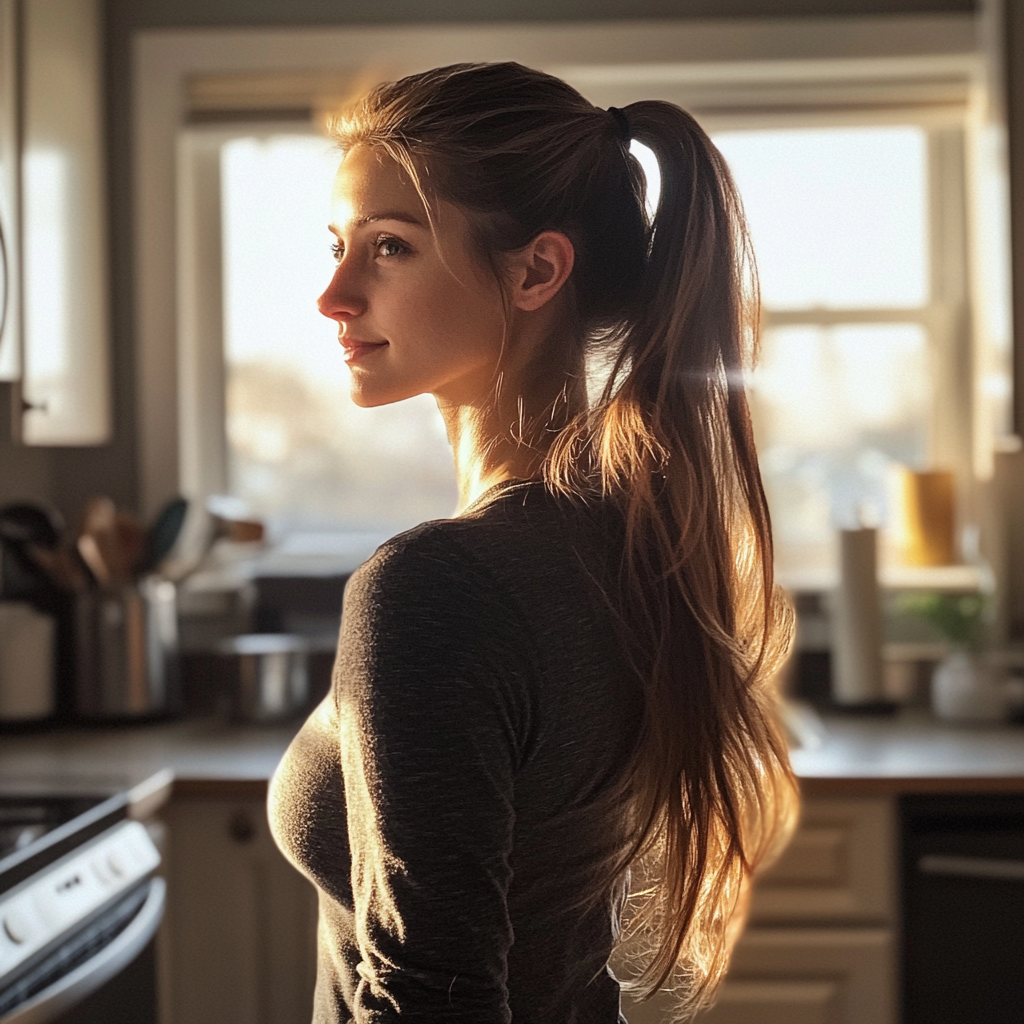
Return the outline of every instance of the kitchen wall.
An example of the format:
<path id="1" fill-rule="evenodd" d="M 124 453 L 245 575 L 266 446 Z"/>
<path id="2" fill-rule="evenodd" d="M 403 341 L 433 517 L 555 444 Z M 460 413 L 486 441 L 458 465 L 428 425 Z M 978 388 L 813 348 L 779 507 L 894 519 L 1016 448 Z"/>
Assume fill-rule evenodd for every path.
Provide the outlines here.
<path id="1" fill-rule="evenodd" d="M 10 443 L 9 387 L 0 383 L 0 504 L 18 498 L 50 500 L 72 518 L 88 495 L 104 491 L 129 510 L 137 506 L 138 484 L 136 465 L 132 285 L 131 216 L 130 59 L 132 34 L 142 29 L 191 27 L 471 21 L 587 21 L 645 18 L 770 18 L 973 12 L 978 5 L 974 0 L 559 0 L 443 0 L 305 0 L 110 0 L 105 4 L 107 56 L 107 99 L 114 395 L 114 436 L 111 444 L 98 448 L 24 449 Z"/>

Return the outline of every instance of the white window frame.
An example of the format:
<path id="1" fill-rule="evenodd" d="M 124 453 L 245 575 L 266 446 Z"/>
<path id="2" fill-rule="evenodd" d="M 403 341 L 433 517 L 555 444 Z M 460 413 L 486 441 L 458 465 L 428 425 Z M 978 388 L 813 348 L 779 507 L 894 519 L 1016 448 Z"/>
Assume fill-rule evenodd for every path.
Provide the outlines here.
<path id="1" fill-rule="evenodd" d="M 927 465 L 953 470 L 958 488 L 957 529 L 976 521 L 973 433 L 976 427 L 975 396 L 972 386 L 975 333 L 971 315 L 967 194 L 967 141 L 971 118 L 971 108 L 950 106 L 919 111 L 909 106 L 891 108 L 877 114 L 867 110 L 839 115 L 812 112 L 787 115 L 731 114 L 721 126 L 713 116 L 704 123 L 709 132 L 765 128 L 876 127 L 890 123 L 921 128 L 926 136 L 927 215 L 929 281 L 928 300 L 920 307 L 762 309 L 763 329 L 801 325 L 825 327 L 842 324 L 917 324 L 924 328 L 932 374 L 932 414 L 927 426 Z M 833 569 L 780 573 L 780 581 L 795 591 L 827 590 L 833 583 Z M 887 567 L 886 578 L 913 582 L 914 573 L 895 566 Z M 950 573 L 950 581 L 973 582 L 973 575 Z M 756 416 L 757 392 L 750 397 Z"/>
<path id="2" fill-rule="evenodd" d="M 200 76 L 242 76 L 317 80 L 359 75 L 366 66 L 393 75 L 460 60 L 517 60 L 564 76 L 602 106 L 657 96 L 693 109 L 710 130 L 764 123 L 779 124 L 852 121 L 905 120 L 909 109 L 928 122 L 961 118 L 987 83 L 976 18 L 960 15 L 713 22 L 688 21 L 363 28 L 156 31 L 140 33 L 134 43 L 134 172 L 135 292 L 140 475 L 143 511 L 149 514 L 175 492 L 198 498 L 224 487 L 225 464 L 219 263 L 219 189 L 210 187 L 210 160 L 218 129 L 189 129 L 189 86 Z M 962 417 L 958 414 L 952 441 L 936 440 L 936 453 L 960 445 Z M 970 364 L 970 345 L 956 342 Z"/>

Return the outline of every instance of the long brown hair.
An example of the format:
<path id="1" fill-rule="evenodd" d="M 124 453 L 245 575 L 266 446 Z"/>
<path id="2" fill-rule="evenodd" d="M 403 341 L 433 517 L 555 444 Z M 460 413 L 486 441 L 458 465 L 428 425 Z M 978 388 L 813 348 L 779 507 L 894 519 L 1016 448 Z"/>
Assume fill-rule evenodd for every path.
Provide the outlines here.
<path id="1" fill-rule="evenodd" d="M 603 358 L 607 382 L 590 408 L 557 431 L 544 460 L 547 486 L 578 500 L 598 495 L 618 506 L 625 524 L 625 546 L 617 584 L 607 596 L 621 624 L 626 655 L 645 696 L 642 738 L 621 782 L 632 809 L 632 842 L 592 896 L 606 899 L 631 864 L 644 881 L 625 917 L 623 941 L 639 958 L 638 989 L 648 995 L 672 981 L 686 1015 L 707 1004 L 725 970 L 747 879 L 786 841 L 795 816 L 796 788 L 773 712 L 773 679 L 793 633 L 790 610 L 773 583 L 771 531 L 741 376 L 756 352 L 758 314 L 756 280 L 740 202 L 724 160 L 692 117 L 671 103 L 645 100 L 613 113 L 596 108 L 562 80 L 508 63 L 450 66 L 379 86 L 337 119 L 335 134 L 344 149 L 359 144 L 380 147 L 405 167 L 424 196 L 453 202 L 470 214 L 483 255 L 497 268 L 501 254 L 520 248 L 545 229 L 565 232 L 577 250 L 569 284 L 578 330 L 551 343 L 576 344 Z M 628 149 L 630 137 L 650 147 L 658 161 L 662 191 L 653 218 L 646 215 L 644 173 Z"/>

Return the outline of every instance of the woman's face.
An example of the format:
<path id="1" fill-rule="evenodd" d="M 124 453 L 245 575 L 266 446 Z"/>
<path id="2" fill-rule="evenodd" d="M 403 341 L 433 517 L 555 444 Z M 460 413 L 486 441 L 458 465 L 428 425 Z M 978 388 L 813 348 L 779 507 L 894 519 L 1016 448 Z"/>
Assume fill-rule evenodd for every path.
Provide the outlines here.
<path id="1" fill-rule="evenodd" d="M 434 203 L 434 230 L 418 192 L 401 167 L 384 152 L 359 145 L 347 153 L 337 173 L 333 194 L 333 222 L 337 269 L 318 303 L 321 313 L 339 323 L 339 338 L 351 375 L 351 396 L 358 406 L 379 406 L 429 392 L 443 404 L 475 405 L 492 394 L 504 336 L 504 311 L 499 284 L 474 252 L 468 219 L 453 204 Z"/>

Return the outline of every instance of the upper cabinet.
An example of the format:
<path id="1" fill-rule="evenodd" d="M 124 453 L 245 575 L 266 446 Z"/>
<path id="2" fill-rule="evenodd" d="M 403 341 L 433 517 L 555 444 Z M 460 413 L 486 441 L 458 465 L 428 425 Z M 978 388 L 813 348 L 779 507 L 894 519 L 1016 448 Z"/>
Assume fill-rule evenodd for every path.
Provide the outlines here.
<path id="1" fill-rule="evenodd" d="M 98 445 L 110 440 L 111 404 L 104 149 L 101 6 L 97 0 L 0 0 L 2 119 L 0 130 L 3 165 L 1 211 L 6 246 L 8 313 L 0 354 L 0 376 L 20 381 L 21 415 L 16 414 L 15 433 L 28 445 Z"/>
<path id="2" fill-rule="evenodd" d="M 21 375 L 20 293 L 19 274 L 19 194 L 18 73 L 17 8 L 13 0 L 0 0 L 0 381 L 18 380 Z"/>

